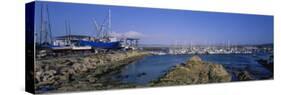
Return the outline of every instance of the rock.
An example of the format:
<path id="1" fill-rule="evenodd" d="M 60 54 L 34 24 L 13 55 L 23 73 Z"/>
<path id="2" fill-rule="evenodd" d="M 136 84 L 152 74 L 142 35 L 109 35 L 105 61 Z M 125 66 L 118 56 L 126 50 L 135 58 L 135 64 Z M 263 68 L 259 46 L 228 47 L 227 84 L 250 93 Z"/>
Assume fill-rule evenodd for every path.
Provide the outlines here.
<path id="1" fill-rule="evenodd" d="M 186 65 L 178 65 L 171 70 L 165 75 L 157 81 L 156 81 L 151 84 L 152 86 L 167 85 L 175 85 L 194 84 L 215 83 L 222 82 L 227 82 L 231 81 L 231 75 L 225 70 L 223 66 L 219 64 L 215 64 L 204 62 L 202 61 L 200 57 L 196 56 L 194 56 L 191 58 L 184 64 Z"/>
<path id="2" fill-rule="evenodd" d="M 248 71 L 241 71 L 243 72 L 239 72 L 237 76 L 239 80 L 240 81 L 244 81 L 253 80 L 254 79 L 250 74 Z"/>
<path id="3" fill-rule="evenodd" d="M 62 67 L 60 70 L 60 74 L 63 75 L 75 74 L 75 72 L 73 68 L 67 67 Z"/>
<path id="4" fill-rule="evenodd" d="M 53 80 L 54 76 L 54 71 L 47 71 L 43 73 L 43 80 L 41 81 L 48 81 Z"/>
<path id="5" fill-rule="evenodd" d="M 72 67 L 75 71 L 77 73 L 84 72 L 88 70 L 86 66 L 84 65 L 86 64 L 80 63 L 74 63 L 72 66 Z"/>
<path id="6" fill-rule="evenodd" d="M 43 73 L 43 70 L 39 70 L 41 71 L 37 71 L 35 74 L 35 79 L 36 83 L 41 82 L 41 77 Z"/>
<path id="7" fill-rule="evenodd" d="M 190 61 L 201 62 L 203 60 L 198 56 L 197 55 L 192 57 L 188 60 Z"/>
<path id="8" fill-rule="evenodd" d="M 75 60 L 71 59 L 66 59 L 64 63 L 63 64 L 70 66 L 71 66 L 75 63 L 73 62 L 77 62 Z"/>
<path id="9" fill-rule="evenodd" d="M 61 75 L 63 76 L 58 76 L 59 78 L 59 80 L 64 81 L 69 80 L 69 75 Z"/>
<path id="10" fill-rule="evenodd" d="M 210 70 L 209 71 L 209 78 L 210 82 L 226 82 L 231 81 L 231 76 L 225 69 L 222 65 L 218 64 L 213 64 L 209 65 Z"/>
<path id="11" fill-rule="evenodd" d="M 35 79 L 36 77 L 36 82 L 38 82 L 38 84 L 43 85 L 54 84 L 55 82 L 55 77 L 56 71 L 54 70 L 47 70 L 49 71 L 41 72 L 37 72 L 38 75 L 36 75 Z"/>
<path id="12" fill-rule="evenodd" d="M 97 81 L 96 77 L 92 75 L 88 75 L 87 78 L 90 83 L 93 83 Z"/>

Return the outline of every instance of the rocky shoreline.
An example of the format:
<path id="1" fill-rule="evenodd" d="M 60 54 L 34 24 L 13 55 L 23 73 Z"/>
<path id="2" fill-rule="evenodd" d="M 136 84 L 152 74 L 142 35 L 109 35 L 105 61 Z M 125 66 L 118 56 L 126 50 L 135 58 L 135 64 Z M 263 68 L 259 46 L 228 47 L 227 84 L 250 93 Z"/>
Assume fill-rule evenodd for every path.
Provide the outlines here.
<path id="1" fill-rule="evenodd" d="M 54 92 L 77 91 L 102 90 L 110 89 L 133 88 L 161 86 L 186 85 L 195 84 L 218 83 L 236 81 L 243 81 L 256 80 L 253 72 L 247 71 L 247 68 L 239 70 L 233 70 L 221 64 L 212 63 L 210 62 L 202 61 L 200 57 L 196 55 L 192 57 L 184 63 L 175 66 L 168 70 L 165 75 L 156 80 L 150 82 L 150 83 L 143 85 L 123 83 L 119 80 L 113 79 L 113 75 L 120 73 L 121 68 L 125 66 L 130 63 L 133 63 L 137 60 L 139 60 L 145 56 L 151 55 L 150 53 L 141 51 L 130 51 L 126 52 L 123 52 L 93 55 L 84 56 L 76 57 L 66 57 L 62 58 L 50 59 L 38 60 L 35 68 L 36 70 L 35 75 L 36 89 L 37 93 L 50 93 Z M 146 73 L 141 73 L 140 76 L 145 74 Z M 267 77 L 263 79 L 270 79 L 271 77 L 267 78 Z"/>
<path id="2" fill-rule="evenodd" d="M 97 89 L 106 89 L 113 88 L 114 83 L 108 83 L 106 78 L 106 74 L 118 71 L 118 69 L 143 57 L 149 55 L 149 53 L 140 51 L 129 51 L 127 52 L 121 52 L 109 54 L 102 54 L 87 56 L 63 58 L 44 59 L 36 61 L 35 70 L 35 88 L 38 93 L 54 92 L 75 91 L 94 90 Z M 129 85 L 124 85 L 127 86 Z"/>

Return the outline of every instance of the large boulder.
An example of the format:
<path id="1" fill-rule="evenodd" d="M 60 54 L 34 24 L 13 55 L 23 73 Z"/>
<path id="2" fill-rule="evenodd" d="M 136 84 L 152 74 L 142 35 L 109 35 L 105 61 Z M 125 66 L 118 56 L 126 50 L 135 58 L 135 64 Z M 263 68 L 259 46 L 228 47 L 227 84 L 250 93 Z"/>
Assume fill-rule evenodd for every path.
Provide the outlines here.
<path id="1" fill-rule="evenodd" d="M 194 56 L 184 64 L 182 65 L 178 65 L 171 70 L 165 75 L 157 81 L 153 82 L 152 85 L 152 86 L 163 85 L 175 85 L 194 84 L 215 83 L 222 82 L 227 82 L 231 81 L 231 75 L 227 72 L 223 66 L 219 64 L 215 64 L 202 61 L 200 57 L 198 56 Z"/>

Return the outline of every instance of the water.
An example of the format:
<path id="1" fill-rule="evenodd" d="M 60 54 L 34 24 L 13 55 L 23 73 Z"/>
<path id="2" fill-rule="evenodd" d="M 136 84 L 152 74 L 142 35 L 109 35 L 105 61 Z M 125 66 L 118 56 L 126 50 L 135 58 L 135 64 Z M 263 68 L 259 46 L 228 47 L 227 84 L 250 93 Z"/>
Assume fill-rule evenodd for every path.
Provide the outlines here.
<path id="1" fill-rule="evenodd" d="M 160 77 L 164 75 L 167 71 L 177 64 L 185 63 L 192 55 L 154 55 L 152 56 L 148 56 L 131 64 L 128 65 L 121 69 L 122 70 L 118 73 L 113 75 L 113 79 L 121 81 L 123 83 L 131 83 L 141 85 L 145 85 L 154 80 L 156 80 Z M 228 72 L 232 73 L 234 71 L 242 70 L 246 70 L 255 76 L 254 77 L 254 78 L 259 79 L 263 77 L 267 77 L 272 74 L 272 73 L 256 62 L 255 60 L 261 57 L 259 57 L 247 54 L 237 54 L 221 55 L 217 54 L 219 55 L 199 55 L 203 61 L 207 61 L 215 63 L 221 64 L 226 68 Z M 257 55 L 262 57 L 267 56 L 264 54 Z M 234 77 L 233 80 L 237 80 Z"/>

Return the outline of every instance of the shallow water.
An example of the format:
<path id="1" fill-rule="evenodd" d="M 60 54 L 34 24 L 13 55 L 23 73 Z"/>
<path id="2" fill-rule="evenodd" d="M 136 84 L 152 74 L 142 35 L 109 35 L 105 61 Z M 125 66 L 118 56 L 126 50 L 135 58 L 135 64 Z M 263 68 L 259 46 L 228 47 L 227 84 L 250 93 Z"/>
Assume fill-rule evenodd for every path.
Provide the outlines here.
<path id="1" fill-rule="evenodd" d="M 155 55 L 151 56 L 148 56 L 144 58 L 126 66 L 122 68 L 120 72 L 112 76 L 113 79 L 121 81 L 123 83 L 129 83 L 141 85 L 145 85 L 149 83 L 151 81 L 156 80 L 160 77 L 164 75 L 167 71 L 177 64 L 185 63 L 192 55 Z M 226 68 L 228 72 L 233 73 L 234 71 L 245 70 L 246 70 L 251 73 L 254 77 L 256 80 L 272 75 L 272 73 L 256 62 L 256 59 L 263 58 L 269 55 L 261 54 L 252 55 L 248 54 L 229 54 L 225 55 L 221 54 L 222 55 L 219 54 L 215 55 L 199 55 L 202 59 L 204 61 L 221 64 Z M 234 76 L 232 79 L 233 81 L 237 80 Z"/>

